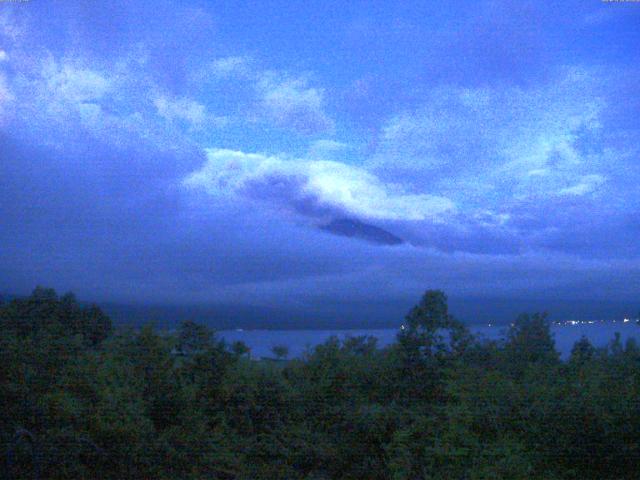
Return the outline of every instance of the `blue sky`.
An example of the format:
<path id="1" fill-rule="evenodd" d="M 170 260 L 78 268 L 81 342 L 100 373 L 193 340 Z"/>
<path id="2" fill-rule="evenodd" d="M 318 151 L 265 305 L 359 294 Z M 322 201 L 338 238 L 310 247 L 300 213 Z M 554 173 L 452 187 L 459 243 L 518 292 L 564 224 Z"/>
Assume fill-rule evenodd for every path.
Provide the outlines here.
<path id="1" fill-rule="evenodd" d="M 632 2 L 569 1 L 552 3 L 521 1 L 416 2 L 184 2 L 157 1 L 61 2 L 33 0 L 0 3 L 0 291 L 21 293 L 41 283 L 95 300 L 142 303 L 230 303 L 247 305 L 310 307 L 326 303 L 415 300 L 426 288 L 443 288 L 453 297 L 547 298 L 635 300 L 640 282 L 640 156 L 640 5 Z M 330 234 L 320 227 L 344 217 L 382 228 L 405 240 L 403 245 L 387 246 Z"/>

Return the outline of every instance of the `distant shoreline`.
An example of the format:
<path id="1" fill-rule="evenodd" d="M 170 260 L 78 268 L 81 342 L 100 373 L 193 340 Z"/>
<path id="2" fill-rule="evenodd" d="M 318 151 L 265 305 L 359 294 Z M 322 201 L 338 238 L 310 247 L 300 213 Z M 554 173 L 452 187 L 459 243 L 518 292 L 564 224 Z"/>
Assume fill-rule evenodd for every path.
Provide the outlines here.
<path id="1" fill-rule="evenodd" d="M 279 327 L 275 326 L 271 327 L 229 327 L 217 328 L 209 325 L 215 334 L 228 333 L 274 332 L 351 332 L 400 330 L 402 324 L 397 325 L 383 326 L 302 326 L 294 328 L 290 327 Z M 595 325 L 611 325 L 615 324 L 621 326 L 638 325 L 640 321 L 637 317 L 617 320 L 574 320 L 552 321 L 550 323 L 551 327 L 567 327 Z M 507 328 L 512 324 L 503 322 L 490 324 L 483 322 L 465 323 L 465 325 L 471 329 L 484 328 Z M 137 324 L 126 324 L 118 322 L 115 325 L 116 329 L 140 328 L 146 324 L 154 324 L 153 320 L 148 322 Z M 159 330 L 171 333 L 178 331 L 178 324 L 170 326 L 159 326 Z"/>

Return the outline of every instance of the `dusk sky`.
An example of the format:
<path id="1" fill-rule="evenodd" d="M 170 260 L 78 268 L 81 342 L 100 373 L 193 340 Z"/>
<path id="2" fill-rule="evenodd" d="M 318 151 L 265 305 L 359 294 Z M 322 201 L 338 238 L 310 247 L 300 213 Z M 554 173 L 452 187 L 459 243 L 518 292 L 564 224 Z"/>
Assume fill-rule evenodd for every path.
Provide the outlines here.
<path id="1" fill-rule="evenodd" d="M 640 297 L 640 2 L 566 1 L 369 2 L 291 1 L 214 2 L 124 1 L 85 2 L 32 0 L 0 3 L 0 292 L 22 294 L 40 283 L 90 300 L 139 304 L 231 304 L 303 309 L 325 304 L 414 301 L 426 288 L 441 288 L 454 297 L 633 301 Z M 402 244 L 386 244 L 361 235 L 346 237 L 326 226 L 347 219 L 356 227 L 402 238 Z"/>

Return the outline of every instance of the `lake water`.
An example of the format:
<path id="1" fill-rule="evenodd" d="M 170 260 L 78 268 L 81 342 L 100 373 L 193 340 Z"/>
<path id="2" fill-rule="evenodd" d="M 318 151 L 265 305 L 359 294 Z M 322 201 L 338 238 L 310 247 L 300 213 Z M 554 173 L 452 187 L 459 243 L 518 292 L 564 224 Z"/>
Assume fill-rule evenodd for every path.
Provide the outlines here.
<path id="1" fill-rule="evenodd" d="M 278 345 L 286 345 L 289 350 L 289 358 L 301 356 L 306 350 L 324 342 L 331 336 L 337 336 L 340 340 L 352 336 L 368 335 L 378 338 L 378 346 L 382 347 L 394 342 L 398 329 L 361 329 L 359 330 L 248 330 L 238 331 L 234 330 L 218 331 L 218 335 L 228 342 L 240 340 L 250 347 L 252 358 L 273 357 L 272 347 Z M 585 335 L 595 347 L 603 346 L 612 341 L 616 332 L 620 333 L 623 344 L 630 337 L 636 338 L 640 343 L 640 327 L 634 321 L 624 322 L 610 322 L 580 323 L 573 325 L 552 325 L 551 329 L 555 339 L 557 349 L 561 354 L 563 358 L 567 358 L 575 342 Z M 503 338 L 506 326 L 471 325 L 469 330 L 487 339 L 496 339 Z"/>

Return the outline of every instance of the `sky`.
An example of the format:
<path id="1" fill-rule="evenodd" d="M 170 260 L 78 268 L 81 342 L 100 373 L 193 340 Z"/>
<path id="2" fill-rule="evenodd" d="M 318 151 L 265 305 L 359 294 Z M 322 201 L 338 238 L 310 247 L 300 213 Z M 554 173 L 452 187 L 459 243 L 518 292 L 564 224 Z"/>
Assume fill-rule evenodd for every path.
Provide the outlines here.
<path id="1" fill-rule="evenodd" d="M 64 2 L 32 0 L 0 3 L 0 292 L 27 293 L 37 284 L 75 292 L 80 299 L 137 304 L 197 305 L 218 303 L 265 308 L 330 309 L 340 316 L 340 306 L 358 305 L 366 318 L 368 305 L 414 303 L 425 289 L 440 288 L 453 298 L 639 301 L 640 271 L 640 3 L 599 1 L 335 2 L 328 1 L 192 2 L 152 1 Z M 387 245 L 357 232 L 373 229 L 403 241 Z M 334 222 L 347 222 L 357 230 L 352 236 L 341 235 Z"/>

